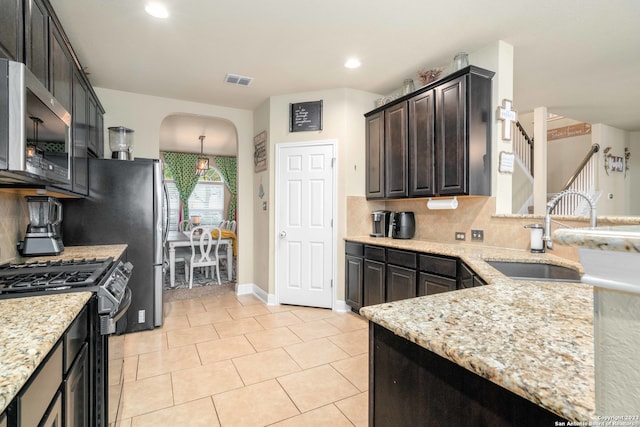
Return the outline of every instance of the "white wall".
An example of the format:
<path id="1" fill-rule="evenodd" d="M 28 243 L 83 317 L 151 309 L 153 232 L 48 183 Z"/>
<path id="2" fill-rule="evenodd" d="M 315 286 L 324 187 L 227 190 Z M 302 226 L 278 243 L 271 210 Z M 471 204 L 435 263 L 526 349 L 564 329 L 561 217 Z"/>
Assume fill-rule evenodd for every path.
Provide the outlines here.
<path id="1" fill-rule="evenodd" d="M 469 55 L 470 64 L 478 66 L 495 72 L 492 82 L 492 116 L 490 121 L 493 125 L 492 134 L 492 156 L 491 160 L 492 174 L 492 195 L 496 197 L 496 213 L 507 214 L 512 213 L 512 174 L 498 174 L 499 156 L 500 151 L 512 152 L 512 142 L 502 141 L 502 122 L 495 117 L 497 108 L 502 105 L 502 99 L 508 99 L 514 101 L 514 108 L 518 107 L 513 96 L 513 62 L 514 50 L 512 46 L 502 41 L 496 41 Z"/>
<path id="2" fill-rule="evenodd" d="M 275 144 L 297 142 L 325 140 L 337 140 L 337 217 L 334 221 L 337 237 L 336 260 L 336 301 L 344 301 L 344 266 L 341 260 L 344 253 L 344 238 L 346 234 L 346 199 L 349 194 L 364 195 L 365 169 L 365 128 L 364 113 L 374 109 L 374 101 L 381 95 L 348 89 L 336 89 L 331 90 L 275 96 L 270 98 L 267 112 L 262 105 L 255 113 L 253 120 L 261 126 L 254 128 L 255 135 L 268 127 L 269 153 L 268 182 L 265 175 L 255 175 L 254 180 L 254 188 L 256 192 L 261 179 L 267 195 L 269 208 L 268 219 L 256 212 L 255 223 L 256 240 L 268 240 L 270 250 L 263 255 L 269 259 L 267 264 L 256 261 L 255 278 L 261 277 L 260 287 L 268 293 L 270 298 L 275 297 L 275 220 L 275 170 L 274 166 Z M 323 100 L 323 131 L 289 133 L 289 103 Z M 268 276 L 268 287 L 264 289 L 261 280 Z"/>
<path id="3" fill-rule="evenodd" d="M 104 117 L 105 137 L 105 152 L 109 157 L 108 136 L 107 128 L 113 126 L 124 126 L 134 130 L 134 157 L 159 158 L 159 139 L 160 125 L 164 118 L 172 114 L 184 113 L 215 117 L 230 120 L 236 127 L 238 142 L 238 253 L 237 280 L 239 284 L 253 282 L 253 184 L 253 113 L 250 111 L 138 94 L 101 88 L 94 88 L 106 112 Z"/>
<path id="4" fill-rule="evenodd" d="M 594 124 L 592 127 L 592 141 L 600 145 L 600 151 L 597 155 L 599 160 L 598 173 L 598 183 L 597 185 L 601 192 L 601 196 L 597 203 L 597 215 L 629 215 L 626 186 L 630 185 L 630 177 L 625 177 L 625 173 L 611 171 L 607 174 L 604 167 L 604 159 L 606 147 L 611 147 L 609 153 L 615 156 L 624 157 L 624 147 L 628 146 L 627 135 L 625 131 L 602 124 Z M 608 198 L 610 194 L 612 198 Z"/>
<path id="5" fill-rule="evenodd" d="M 640 197 L 638 197 L 638 188 L 640 188 L 640 132 L 630 132 L 628 135 L 629 147 L 631 155 L 629 161 L 629 170 L 627 173 L 629 181 L 629 185 L 626 186 L 626 195 L 625 199 L 628 200 L 628 214 L 637 216 L 640 215 Z"/>

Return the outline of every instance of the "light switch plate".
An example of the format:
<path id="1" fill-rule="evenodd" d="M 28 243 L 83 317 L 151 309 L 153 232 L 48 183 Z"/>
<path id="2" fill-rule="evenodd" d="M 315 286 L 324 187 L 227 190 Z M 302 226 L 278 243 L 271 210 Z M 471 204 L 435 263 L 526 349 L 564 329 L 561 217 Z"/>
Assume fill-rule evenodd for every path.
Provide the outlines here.
<path id="1" fill-rule="evenodd" d="M 455 232 L 455 240 L 459 240 L 463 241 L 466 240 L 466 236 L 464 232 Z"/>

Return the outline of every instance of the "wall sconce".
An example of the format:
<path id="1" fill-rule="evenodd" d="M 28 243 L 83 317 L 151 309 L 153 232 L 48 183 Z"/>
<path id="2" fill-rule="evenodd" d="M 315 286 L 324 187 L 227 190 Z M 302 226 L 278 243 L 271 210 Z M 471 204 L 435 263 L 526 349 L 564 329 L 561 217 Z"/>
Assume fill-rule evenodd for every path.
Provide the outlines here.
<path id="1" fill-rule="evenodd" d="M 196 174 L 200 176 L 204 176 L 208 170 L 209 168 L 209 161 L 208 157 L 205 157 L 203 153 L 203 142 L 205 137 L 206 136 L 202 135 L 199 137 L 201 144 L 201 150 L 200 157 L 198 157 L 196 164 Z"/>
<path id="2" fill-rule="evenodd" d="M 456 196 L 452 199 L 439 199 L 435 200 L 430 198 L 427 204 L 427 208 L 432 210 L 451 209 L 456 209 L 458 206 L 458 202 Z"/>

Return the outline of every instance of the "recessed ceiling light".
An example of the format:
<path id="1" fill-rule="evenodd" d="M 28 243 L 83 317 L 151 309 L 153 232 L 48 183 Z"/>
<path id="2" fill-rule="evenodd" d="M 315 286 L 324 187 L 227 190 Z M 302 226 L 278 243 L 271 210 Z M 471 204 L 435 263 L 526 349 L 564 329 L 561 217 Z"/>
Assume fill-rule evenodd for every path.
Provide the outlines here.
<path id="1" fill-rule="evenodd" d="M 159 3 L 151 2 L 152 3 L 147 3 L 145 7 L 145 11 L 150 15 L 154 17 L 163 19 L 168 18 L 169 14 L 167 8 L 163 5 Z"/>
<path id="2" fill-rule="evenodd" d="M 359 59 L 355 58 L 350 58 L 345 62 L 344 67 L 352 69 L 357 68 L 361 66 L 361 63 Z"/>

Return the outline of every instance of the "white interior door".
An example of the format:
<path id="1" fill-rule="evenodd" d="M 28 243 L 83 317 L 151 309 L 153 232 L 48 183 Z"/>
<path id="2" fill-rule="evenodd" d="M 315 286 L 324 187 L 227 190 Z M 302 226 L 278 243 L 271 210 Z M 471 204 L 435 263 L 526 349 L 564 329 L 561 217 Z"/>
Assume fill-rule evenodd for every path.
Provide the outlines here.
<path id="1" fill-rule="evenodd" d="M 277 260 L 276 279 L 279 303 L 332 308 L 332 289 L 334 258 L 334 235 L 332 223 L 335 199 L 333 164 L 334 160 L 335 142 L 326 142 L 291 144 L 279 144 L 277 148 L 276 203 Z"/>

